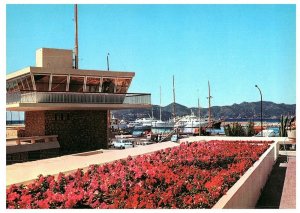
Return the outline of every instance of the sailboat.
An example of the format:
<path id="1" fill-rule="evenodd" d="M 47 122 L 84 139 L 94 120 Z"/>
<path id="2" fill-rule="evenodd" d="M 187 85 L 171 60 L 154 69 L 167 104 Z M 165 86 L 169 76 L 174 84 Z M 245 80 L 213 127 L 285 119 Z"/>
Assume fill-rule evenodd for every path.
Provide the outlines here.
<path id="1" fill-rule="evenodd" d="M 211 99 L 212 97 L 210 91 L 210 84 L 208 80 L 208 98 L 207 96 L 209 106 L 208 107 L 208 117 L 204 118 L 199 117 L 195 116 L 194 112 L 191 109 L 191 114 L 189 115 L 184 116 L 178 119 L 175 125 L 175 127 L 180 128 L 182 128 L 184 133 L 193 133 L 195 128 L 203 127 L 208 128 L 214 128 L 219 129 L 221 124 L 221 121 L 214 121 L 211 110 Z M 199 101 L 198 99 L 198 107 L 200 111 Z"/>
<path id="2" fill-rule="evenodd" d="M 208 80 L 208 85 L 209 93 L 208 97 L 207 97 L 209 105 L 208 110 L 208 123 L 207 128 L 220 129 L 220 127 L 222 122 L 221 120 L 219 121 L 215 121 L 212 116 L 211 109 L 211 99 L 212 97 L 210 91 L 210 84 Z"/>
<path id="3" fill-rule="evenodd" d="M 151 125 L 152 125 L 152 128 L 173 128 L 174 126 L 174 121 L 171 120 L 167 121 L 162 121 L 161 103 L 161 86 L 160 89 L 160 116 L 159 120 L 154 120 Z"/>

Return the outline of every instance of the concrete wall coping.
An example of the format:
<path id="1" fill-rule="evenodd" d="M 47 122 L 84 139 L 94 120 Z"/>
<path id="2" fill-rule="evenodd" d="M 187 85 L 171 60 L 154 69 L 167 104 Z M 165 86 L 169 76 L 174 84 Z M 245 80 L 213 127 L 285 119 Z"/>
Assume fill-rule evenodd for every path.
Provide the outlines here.
<path id="1" fill-rule="evenodd" d="M 276 149 L 276 143 L 274 143 L 270 145 L 270 147 L 260 156 L 259 160 L 254 163 L 238 181 L 228 190 L 226 194 L 221 197 L 219 201 L 215 204 L 213 208 L 215 209 L 219 209 L 226 208 L 229 202 L 233 202 L 231 200 L 238 192 L 242 196 L 246 197 L 245 201 L 246 200 L 247 200 L 248 194 L 241 194 L 241 191 L 246 191 L 250 193 L 249 197 L 251 197 L 256 196 L 258 201 L 259 195 L 251 195 L 252 192 L 251 189 L 244 190 L 240 187 L 244 187 L 245 183 L 249 180 L 251 175 L 258 175 L 257 178 L 260 179 L 262 178 L 258 176 L 264 174 L 253 174 L 256 170 L 266 159 L 267 158 L 271 157 L 273 161 L 274 162 L 270 165 L 272 169 L 272 167 L 276 160 L 272 152 Z M 263 188 L 265 183 L 262 183 L 263 185 L 256 185 L 253 183 L 252 187 L 256 187 Z M 253 204 L 248 201 L 245 202 L 250 205 L 253 209 L 256 203 Z M 248 206 L 243 206 L 243 208 L 245 208 L 250 207 Z M 269 170 L 271 169 L 269 168 L 264 168 Z"/>

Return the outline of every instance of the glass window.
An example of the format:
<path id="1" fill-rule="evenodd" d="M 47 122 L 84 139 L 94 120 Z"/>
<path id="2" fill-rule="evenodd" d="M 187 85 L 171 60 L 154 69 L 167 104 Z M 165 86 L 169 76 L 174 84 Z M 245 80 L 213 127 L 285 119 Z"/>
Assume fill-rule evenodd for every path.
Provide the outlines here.
<path id="1" fill-rule="evenodd" d="M 100 78 L 94 77 L 87 77 L 86 87 L 86 91 L 89 92 L 99 92 L 100 82 Z"/>
<path id="2" fill-rule="evenodd" d="M 13 82 L 13 90 L 16 91 L 20 91 L 19 84 L 18 86 L 18 81 L 16 80 L 14 81 Z"/>
<path id="3" fill-rule="evenodd" d="M 126 93 L 128 89 L 129 85 L 131 81 L 131 79 L 117 79 L 116 82 L 116 93 Z"/>
<path id="4" fill-rule="evenodd" d="M 6 91 L 9 92 L 10 90 L 10 82 L 7 81 L 6 84 Z"/>
<path id="5" fill-rule="evenodd" d="M 105 93 L 114 93 L 115 83 L 115 79 L 109 78 L 103 78 L 102 88 L 102 92 Z"/>
<path id="6" fill-rule="evenodd" d="M 33 90 L 33 86 L 30 74 L 29 76 L 27 76 L 15 79 L 8 82 L 7 83 L 7 91 L 9 92 L 24 91 L 31 91 Z"/>
<path id="7" fill-rule="evenodd" d="M 34 79 L 36 87 L 36 90 L 39 91 L 48 91 L 49 89 L 49 85 L 50 75 L 34 75 Z"/>
<path id="8" fill-rule="evenodd" d="M 85 77 L 78 77 L 72 76 L 70 77 L 69 90 L 71 92 L 83 92 L 84 78 Z"/>
<path id="9" fill-rule="evenodd" d="M 28 83 L 26 79 L 26 77 L 25 77 L 21 79 L 22 82 L 21 83 L 24 90 L 30 90 L 29 84 Z"/>
<path id="10" fill-rule="evenodd" d="M 34 90 L 33 87 L 32 79 L 30 75 L 29 74 L 26 78 L 27 84 L 28 82 L 29 89 L 27 90 Z"/>
<path id="11" fill-rule="evenodd" d="M 52 80 L 51 91 L 62 91 L 62 92 L 66 91 L 67 80 L 67 76 L 52 76 Z"/>
<path id="12" fill-rule="evenodd" d="M 17 79 L 18 86 L 20 91 L 25 90 L 23 86 L 22 81 L 21 79 Z"/>
<path id="13" fill-rule="evenodd" d="M 18 85 L 16 81 L 17 80 L 15 80 L 7 82 L 7 91 L 10 92 L 14 92 L 18 90 Z"/>

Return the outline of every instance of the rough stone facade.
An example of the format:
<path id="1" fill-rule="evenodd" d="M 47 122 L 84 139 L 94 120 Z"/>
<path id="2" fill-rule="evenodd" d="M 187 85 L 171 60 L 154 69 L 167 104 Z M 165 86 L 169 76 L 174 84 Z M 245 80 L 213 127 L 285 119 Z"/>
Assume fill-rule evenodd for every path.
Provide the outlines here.
<path id="1" fill-rule="evenodd" d="M 44 136 L 45 134 L 45 111 L 26 111 L 25 114 L 25 137 L 36 136 Z"/>
<path id="2" fill-rule="evenodd" d="M 65 154 L 76 153 L 94 150 L 103 148 L 107 148 L 108 144 L 107 135 L 107 111 L 73 110 L 75 111 L 51 111 L 35 112 L 25 113 L 25 131 L 27 131 L 27 135 L 34 133 L 40 133 L 36 135 L 58 135 L 58 140 L 61 146 L 60 150 L 61 154 Z M 28 121 L 30 123 L 27 125 Z M 44 132 L 42 131 L 44 128 Z"/>
<path id="3" fill-rule="evenodd" d="M 59 155 L 59 149 L 50 149 L 46 150 L 42 150 L 25 152 L 24 152 L 8 154 L 6 156 L 6 165 L 10 165 L 16 163 L 20 163 L 29 161 L 33 161 L 37 160 L 51 158 L 60 156 Z"/>

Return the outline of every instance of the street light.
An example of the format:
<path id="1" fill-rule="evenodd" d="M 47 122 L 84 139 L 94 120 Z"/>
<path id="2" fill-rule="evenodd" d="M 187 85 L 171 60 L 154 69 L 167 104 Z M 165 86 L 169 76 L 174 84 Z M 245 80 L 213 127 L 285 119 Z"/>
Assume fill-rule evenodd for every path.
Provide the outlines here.
<path id="1" fill-rule="evenodd" d="M 261 98 L 261 137 L 263 137 L 263 130 L 262 117 L 262 93 L 260 89 L 256 84 L 255 87 L 257 87 L 258 91 L 259 90 Z"/>

